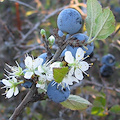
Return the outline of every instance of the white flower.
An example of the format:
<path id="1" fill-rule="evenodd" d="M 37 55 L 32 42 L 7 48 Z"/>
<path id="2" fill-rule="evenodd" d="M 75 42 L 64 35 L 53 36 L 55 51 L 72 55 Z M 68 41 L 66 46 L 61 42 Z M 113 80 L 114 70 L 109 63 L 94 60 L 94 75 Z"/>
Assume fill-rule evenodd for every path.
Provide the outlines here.
<path id="1" fill-rule="evenodd" d="M 41 65 L 42 65 L 43 61 L 43 59 L 38 57 L 39 58 L 33 59 L 29 56 L 28 55 L 25 59 L 25 67 L 26 65 L 25 73 L 24 77 L 27 79 L 30 79 L 35 72 L 38 66 Z"/>
<path id="2" fill-rule="evenodd" d="M 42 64 L 44 65 L 39 65 L 38 67 L 38 71 L 35 71 L 35 74 L 40 76 L 40 77 L 44 75 L 44 79 L 49 81 L 53 80 L 53 73 L 49 66 L 46 66 L 46 64 Z"/>
<path id="3" fill-rule="evenodd" d="M 73 73 L 73 69 L 69 69 L 71 70 L 67 73 L 69 74 L 66 74 L 66 75 L 63 79 L 61 83 L 62 85 L 62 83 L 66 83 L 67 87 L 69 85 L 73 85 L 73 82 L 79 82 L 73 75 L 72 77 Z M 61 68 L 62 66 L 61 67 L 62 63 L 60 62 L 54 62 L 54 63 L 50 65 L 51 69 L 53 70 L 55 68 Z"/>
<path id="4" fill-rule="evenodd" d="M 62 81 L 64 83 L 66 83 L 67 87 L 69 85 L 73 85 L 73 81 L 74 82 L 80 83 L 79 82 L 73 75 L 72 77 L 73 69 L 70 69 L 69 73 L 66 75 Z"/>
<path id="5" fill-rule="evenodd" d="M 78 80 L 82 80 L 83 78 L 83 73 L 87 75 L 88 77 L 89 75 L 84 71 L 87 71 L 89 68 L 89 64 L 87 62 L 83 61 L 84 57 L 83 59 L 84 55 L 84 50 L 83 52 L 82 48 L 78 48 L 76 54 L 76 59 L 73 58 L 75 57 L 73 57 L 71 52 L 70 51 L 66 51 L 65 54 L 65 61 L 69 64 L 67 65 L 71 67 L 71 73 L 73 76 L 73 73 Z"/>
<path id="6" fill-rule="evenodd" d="M 6 70 L 5 71 L 11 76 L 19 77 L 23 72 L 22 73 L 22 69 L 17 62 L 16 60 L 16 62 L 17 66 L 13 66 L 13 67 L 7 64 L 6 65 L 10 68 L 12 72 L 10 72 Z"/>
<path id="7" fill-rule="evenodd" d="M 45 89 L 46 79 L 45 75 L 41 75 L 39 78 L 38 83 L 37 81 L 36 87 L 40 88 L 44 90 Z"/>
<path id="8" fill-rule="evenodd" d="M 11 80 L 9 77 L 9 80 L 3 79 L 2 82 L 5 86 L 1 88 L 6 88 L 6 92 L 5 93 L 7 98 L 11 98 L 14 94 L 15 97 L 19 92 L 19 91 L 17 87 L 18 83 L 19 85 L 20 83 L 16 81 L 18 80 L 14 77 L 11 77 Z"/>

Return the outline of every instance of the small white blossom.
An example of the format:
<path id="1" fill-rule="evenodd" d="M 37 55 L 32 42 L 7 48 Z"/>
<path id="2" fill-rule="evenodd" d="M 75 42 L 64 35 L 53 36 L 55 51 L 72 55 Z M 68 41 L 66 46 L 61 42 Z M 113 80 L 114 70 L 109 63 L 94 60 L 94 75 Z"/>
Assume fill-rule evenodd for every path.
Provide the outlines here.
<path id="1" fill-rule="evenodd" d="M 11 77 L 11 80 L 9 77 L 9 80 L 5 79 L 2 80 L 2 82 L 5 86 L 1 88 L 6 88 L 6 92 L 5 93 L 7 98 L 11 98 L 14 94 L 15 97 L 19 92 L 18 88 L 17 87 L 18 83 L 19 85 L 20 83 L 16 81 L 18 80 L 14 77 Z"/>
<path id="2" fill-rule="evenodd" d="M 25 59 L 25 64 L 26 68 L 24 72 L 25 72 L 24 78 L 25 76 L 26 79 L 30 79 L 35 72 L 38 66 L 41 65 L 42 65 L 43 61 L 43 59 L 38 57 L 39 58 L 33 59 L 31 58 L 33 57 L 27 56 Z"/>
<path id="3" fill-rule="evenodd" d="M 10 76 L 14 76 L 17 77 L 21 76 L 22 72 L 23 74 L 22 69 L 17 62 L 16 60 L 16 62 L 17 66 L 11 66 L 7 64 L 6 65 L 10 68 L 12 72 L 10 72 L 6 70 L 5 70 Z"/>
<path id="4" fill-rule="evenodd" d="M 46 79 L 45 75 L 41 75 L 39 78 L 37 83 L 36 86 L 37 87 L 42 89 L 45 90 Z"/>
<path id="5" fill-rule="evenodd" d="M 49 66 L 46 66 L 46 64 L 42 64 L 44 65 L 39 65 L 38 67 L 38 71 L 35 71 L 35 74 L 40 76 L 40 77 L 44 75 L 44 79 L 49 81 L 53 80 L 53 73 Z"/>
<path id="6" fill-rule="evenodd" d="M 72 77 L 73 73 L 73 69 L 69 69 L 71 70 L 67 73 L 69 74 L 66 74 L 66 75 L 63 79 L 61 83 L 61 84 L 64 83 L 68 86 L 69 85 L 73 85 L 73 82 L 79 82 L 73 75 Z M 52 70 L 55 68 L 61 68 L 62 67 L 61 64 L 63 63 L 59 62 L 55 62 L 50 65 L 50 66 Z"/>
<path id="7" fill-rule="evenodd" d="M 65 54 L 65 61 L 69 64 L 67 65 L 71 67 L 71 73 L 73 76 L 73 73 L 78 80 L 82 80 L 83 78 L 83 73 L 87 75 L 88 77 L 89 75 L 84 71 L 87 71 L 89 68 L 89 64 L 87 62 L 83 61 L 84 57 L 83 59 L 84 55 L 84 50 L 83 52 L 82 48 L 78 48 L 76 54 L 76 59 L 73 58 L 75 57 L 73 57 L 71 52 L 70 51 L 66 51 Z"/>

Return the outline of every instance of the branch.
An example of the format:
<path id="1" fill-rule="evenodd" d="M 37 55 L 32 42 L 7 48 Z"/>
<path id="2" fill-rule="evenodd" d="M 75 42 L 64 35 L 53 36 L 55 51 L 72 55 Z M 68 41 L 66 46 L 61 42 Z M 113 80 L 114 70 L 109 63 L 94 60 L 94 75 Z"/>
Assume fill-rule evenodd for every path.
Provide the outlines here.
<path id="1" fill-rule="evenodd" d="M 16 119 L 23 110 L 27 105 L 27 104 L 31 102 L 35 102 L 39 100 L 45 100 L 47 98 L 45 93 L 40 94 L 36 94 L 37 90 L 37 89 L 35 85 L 34 83 L 32 87 L 23 100 L 15 110 L 11 117 L 10 116 L 9 120 L 16 120 Z"/>
<path id="2" fill-rule="evenodd" d="M 27 37 L 41 25 L 41 23 L 43 23 L 48 19 L 56 14 L 65 8 L 69 6 L 65 6 L 63 7 L 62 7 L 52 12 L 52 13 L 48 15 L 43 19 L 35 24 L 34 27 L 27 32 L 17 45 L 19 46 L 19 44 L 21 44 Z"/>
<path id="3" fill-rule="evenodd" d="M 35 10 L 37 9 L 31 6 L 30 5 L 18 0 L 9 0 L 12 2 L 16 2 L 27 7 L 31 9 Z"/>

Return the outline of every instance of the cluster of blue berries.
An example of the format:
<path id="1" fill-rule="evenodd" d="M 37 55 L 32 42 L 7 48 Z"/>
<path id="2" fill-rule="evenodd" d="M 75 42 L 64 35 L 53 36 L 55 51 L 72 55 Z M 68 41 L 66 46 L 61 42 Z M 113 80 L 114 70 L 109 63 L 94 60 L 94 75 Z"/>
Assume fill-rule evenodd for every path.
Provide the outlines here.
<path id="1" fill-rule="evenodd" d="M 82 42 L 87 42 L 87 41 L 89 37 L 85 34 L 81 33 L 77 33 L 80 29 L 82 26 L 82 18 L 79 12 L 76 10 L 72 8 L 67 8 L 69 9 L 66 9 L 60 12 L 59 16 L 58 14 L 57 24 L 59 29 L 58 32 L 58 34 L 61 38 L 64 34 L 64 32 L 67 33 L 66 38 L 66 39 L 71 35 L 73 35 L 73 39 L 74 38 L 79 41 Z M 86 47 L 86 49 L 83 45 L 81 48 L 85 51 L 86 51 L 85 56 L 90 55 L 91 55 L 94 49 L 94 45 L 93 42 L 89 44 Z M 78 48 L 78 47 L 72 45 L 68 45 L 64 51 L 62 52 L 61 56 L 64 56 L 65 51 L 70 51 L 75 58 L 75 56 L 76 52 Z"/>
<path id="2" fill-rule="evenodd" d="M 75 40 L 82 42 L 87 42 L 87 41 L 89 37 L 86 35 L 82 33 L 78 33 L 78 32 L 82 26 L 82 18 L 80 13 L 76 10 L 72 8 L 68 8 L 63 10 L 62 10 L 58 16 L 57 21 L 57 25 L 59 30 L 58 31 L 58 35 L 61 37 L 63 37 L 65 33 L 66 35 L 66 40 L 72 35 Z M 70 92 L 69 88 L 67 88 L 69 87 L 61 84 L 59 84 L 54 81 L 52 81 L 48 86 L 47 90 L 47 94 L 49 98 L 53 101 L 57 103 L 65 101 L 69 96 Z M 75 57 L 77 49 L 78 49 L 78 46 L 68 45 L 65 49 L 61 54 L 61 57 L 64 57 L 66 51 L 70 51 L 74 57 Z M 89 55 L 93 52 L 94 46 L 94 45 L 95 44 L 91 43 L 86 46 L 88 48 L 86 49 L 82 46 L 80 47 L 85 51 L 86 51 L 85 56 Z"/>
<path id="3" fill-rule="evenodd" d="M 115 64 L 115 58 L 112 54 L 108 54 L 103 56 L 101 61 L 102 65 L 100 68 L 100 73 L 102 77 L 107 77 L 111 76 L 113 72 L 113 68 L 112 68 Z"/>

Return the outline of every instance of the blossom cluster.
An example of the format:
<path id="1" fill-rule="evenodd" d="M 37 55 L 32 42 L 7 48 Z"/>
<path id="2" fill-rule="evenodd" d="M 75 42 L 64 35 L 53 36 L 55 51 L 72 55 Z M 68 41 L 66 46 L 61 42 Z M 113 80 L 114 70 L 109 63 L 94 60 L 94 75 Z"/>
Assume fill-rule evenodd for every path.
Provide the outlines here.
<path id="1" fill-rule="evenodd" d="M 48 85 L 49 81 L 55 80 L 54 77 L 54 69 L 57 68 L 61 68 L 65 66 L 62 66 L 61 65 L 62 62 L 57 61 L 51 64 L 47 64 L 47 60 L 44 64 L 44 59 L 39 57 L 38 57 L 35 59 L 28 55 L 27 55 L 24 61 L 25 65 L 25 67 L 24 69 L 20 67 L 20 66 L 16 61 L 17 65 L 18 66 L 13 66 L 7 65 L 11 70 L 13 72 L 6 71 L 8 74 L 8 76 L 6 76 L 6 79 L 2 79 L 2 82 L 5 86 L 1 88 L 6 88 L 5 94 L 7 98 L 11 98 L 14 94 L 15 97 L 19 92 L 18 85 L 24 84 L 26 81 L 35 82 L 37 88 L 44 89 L 42 90 L 46 91 L 47 83 Z M 83 73 L 87 75 L 87 76 L 89 75 L 85 72 L 89 69 L 90 65 L 86 62 L 82 60 L 86 59 L 84 57 L 84 53 L 85 53 L 82 48 L 78 48 L 76 53 L 76 57 L 75 58 L 73 57 L 71 52 L 70 51 L 66 51 L 65 53 L 65 57 L 64 58 L 66 63 L 67 63 L 66 67 L 70 68 L 69 69 L 69 70 L 65 76 L 60 84 L 64 84 L 68 86 L 71 85 L 73 85 L 74 82 L 79 82 L 79 80 L 83 80 Z M 38 79 L 34 81 L 34 78 L 36 78 Z M 21 78 L 24 78 L 24 80 L 21 80 Z M 58 76 L 59 78 L 59 75 Z"/>

